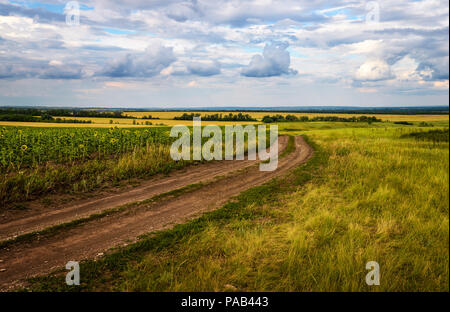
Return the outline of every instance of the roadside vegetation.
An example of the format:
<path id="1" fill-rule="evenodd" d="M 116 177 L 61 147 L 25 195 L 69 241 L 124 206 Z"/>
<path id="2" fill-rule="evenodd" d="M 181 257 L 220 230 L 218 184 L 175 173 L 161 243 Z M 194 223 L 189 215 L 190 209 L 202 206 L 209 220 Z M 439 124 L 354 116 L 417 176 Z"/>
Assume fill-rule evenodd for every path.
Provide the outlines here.
<path id="1" fill-rule="evenodd" d="M 331 123 L 327 128 L 311 128 L 306 130 L 304 125 L 284 131 L 291 134 L 307 134 L 309 143 L 316 149 L 313 158 L 287 176 L 247 191 L 217 210 L 185 224 L 161 232 L 150 234 L 134 244 L 117 250 L 100 259 L 81 262 L 82 282 L 81 287 L 65 285 L 63 271 L 48 276 L 33 279 L 26 290 L 163 291 L 449 291 L 449 141 L 417 140 L 413 133 L 419 132 L 420 128 L 398 125 L 390 127 L 341 128 Z M 365 282 L 367 261 L 376 261 L 380 264 L 381 286 L 368 286 Z"/>

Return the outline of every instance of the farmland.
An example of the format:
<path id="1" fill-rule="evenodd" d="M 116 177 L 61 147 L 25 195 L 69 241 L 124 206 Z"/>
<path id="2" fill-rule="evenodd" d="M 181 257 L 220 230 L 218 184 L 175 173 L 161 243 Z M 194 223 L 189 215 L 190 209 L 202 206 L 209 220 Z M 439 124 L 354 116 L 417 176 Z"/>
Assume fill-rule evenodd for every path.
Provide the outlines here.
<path id="1" fill-rule="evenodd" d="M 34 290 L 160 291 L 448 291 L 449 277 L 449 168 L 448 115 L 423 118 L 417 115 L 396 117 L 377 115 L 383 122 L 278 122 L 280 133 L 291 137 L 280 157 L 284 174 L 244 188 L 246 181 L 257 181 L 255 173 L 231 163 L 211 163 L 188 167 L 189 162 L 176 163 L 169 156 L 170 140 L 167 127 L 78 127 L 14 127 L 3 127 L 1 141 L 2 199 L 5 204 L 5 217 L 19 223 L 21 215 L 40 220 L 28 233 L 2 245 L 9 248 L 8 252 L 0 247 L 0 258 L 8 260 L 8 253 L 22 252 L 21 240 L 30 247 L 29 261 L 36 261 L 40 248 L 59 246 L 60 240 L 70 233 L 80 248 L 86 233 L 104 244 L 113 234 L 127 239 L 139 228 L 139 240 L 118 250 L 100 249 L 107 255 L 93 260 L 95 254 L 81 263 L 82 285 L 76 289 L 66 286 L 60 271 L 30 280 L 25 289 Z M 68 187 L 75 204 L 80 196 L 90 194 L 98 201 L 94 215 L 89 209 L 65 223 L 53 223 L 52 216 L 66 206 L 51 201 L 55 195 L 67 193 Z M 167 220 L 178 214 L 169 211 L 215 206 L 174 227 L 164 225 L 151 235 L 144 230 L 155 218 L 153 211 L 168 209 Z M 115 186 L 126 187 L 122 192 L 140 201 L 122 207 L 110 203 L 95 191 Z M 372 289 L 364 281 L 366 263 L 372 260 L 379 262 L 382 272 L 381 285 Z M 294 137 L 305 136 L 315 152 L 312 156 L 294 154 L 307 149 L 305 145 L 294 145 Z M 233 184 L 241 187 L 234 200 L 228 201 L 222 197 Z M 0 235 L 7 235 L 8 224 L 0 224 Z M 158 193 L 153 185 L 170 185 L 164 187 L 165 193 Z M 167 177 L 153 177 L 159 173 L 170 173 Z M 159 118 L 171 118 L 164 111 Z M 122 231 L 119 224 L 130 226 Z M 206 174 L 215 179 L 205 181 Z M 408 121 L 411 125 L 393 122 Z M 175 169 L 188 168 L 185 173 Z M 304 160 L 296 165 L 295 158 Z M 166 123 L 164 119 L 150 121 Z M 37 206 L 39 213 L 32 212 Z"/>
<path id="2" fill-rule="evenodd" d="M 136 119 L 116 118 L 100 118 L 78 117 L 60 117 L 63 119 L 65 118 L 70 119 L 91 121 L 91 123 L 82 124 L 72 123 L 56 124 L 58 123 L 46 123 L 42 122 L 38 123 L 28 122 L 0 121 L 0 126 L 15 126 L 38 127 L 68 127 L 73 128 L 73 127 L 96 128 L 108 128 L 112 126 L 122 128 L 131 128 L 154 127 L 159 127 L 181 125 L 185 125 L 192 126 L 192 121 L 167 119 L 155 120 Z M 219 121 L 202 121 L 202 125 L 217 125 L 221 126 L 229 124 L 231 122 Z M 240 124 L 244 125 L 249 124 L 255 124 L 255 122 L 233 122 L 233 124 Z M 151 125 L 146 125 L 145 121 L 151 122 Z M 140 124 L 133 124 L 138 123 Z"/>
<path id="3" fill-rule="evenodd" d="M 170 156 L 169 150 L 174 138 L 169 137 L 170 128 L 163 127 L 129 128 L 111 127 L 107 128 L 37 127 L 2 127 L 0 131 L 0 204 L 5 205 L 12 205 L 16 202 L 27 200 L 48 194 L 57 193 L 82 194 L 105 186 L 120 185 L 124 180 L 148 178 L 158 173 L 167 173 L 174 169 L 181 168 L 192 162 L 182 160 L 174 161 Z"/>
<path id="4" fill-rule="evenodd" d="M 86 159 L 96 152 L 96 158 L 104 158 L 110 155 L 123 153 L 132 151 L 140 147 L 147 147 L 158 144 L 167 144 L 169 140 L 168 136 L 159 129 L 153 129 L 135 130 L 131 131 L 126 129 L 120 130 L 116 128 L 102 129 L 71 129 L 55 128 L 51 129 L 35 128 L 8 128 L 3 127 L 0 131 L 0 144 L 2 147 L 0 159 L 1 171 L 19 169 L 25 167 L 33 167 L 49 161 L 61 163 Z"/>
<path id="5" fill-rule="evenodd" d="M 174 118 L 182 116 L 184 112 L 169 111 L 171 112 L 123 112 L 123 118 L 79 117 L 75 116 L 57 117 L 66 120 L 75 120 L 79 122 L 90 122 L 85 124 L 71 123 L 47 123 L 43 122 L 35 123 L 31 122 L 9 121 L 0 121 L 0 126 L 20 126 L 43 127 L 102 127 L 107 128 L 113 126 L 124 128 L 155 127 L 181 125 L 192 125 L 192 121 L 188 120 L 174 120 Z M 449 120 L 448 115 L 402 115 L 384 114 L 380 115 L 362 114 L 347 114 L 325 113 L 276 113 L 283 116 L 290 115 L 298 117 L 308 117 L 308 118 L 332 116 L 342 118 L 347 118 L 352 117 L 359 118 L 363 116 L 367 117 L 371 117 L 375 116 L 385 122 L 399 122 L 403 121 L 415 123 L 426 122 L 440 122 L 444 124 Z M 264 116 L 273 115 L 273 113 L 267 112 L 249 112 L 244 113 L 257 120 L 256 122 L 252 121 L 243 121 L 233 122 L 233 124 L 240 124 L 244 125 L 249 124 L 261 123 Z M 217 125 L 221 126 L 231 123 L 226 121 L 203 121 L 203 125 Z M 211 112 L 190 112 L 190 114 L 199 114 L 202 116 L 211 115 Z M 214 114 L 219 114 L 226 115 L 230 112 L 214 112 Z M 155 119 L 144 119 L 150 115 Z M 238 114 L 234 111 L 233 114 Z M 124 118 L 127 116 L 131 118 Z"/>
<path id="6" fill-rule="evenodd" d="M 446 115 L 402 115 L 386 114 L 376 116 L 384 121 L 448 121 L 450 116 Z M 169 111 L 171 112 L 125 112 L 124 114 L 132 117 L 141 118 L 144 116 L 152 115 L 163 120 L 170 120 L 177 116 L 181 116 L 184 112 Z M 347 114 L 325 113 L 276 113 L 285 116 L 289 114 L 299 117 L 304 116 L 311 117 L 309 118 L 320 116 L 330 116 L 343 117 L 343 118 L 352 116 L 356 117 L 365 116 L 375 116 L 372 114 Z M 267 115 L 272 115 L 275 113 L 267 112 L 245 112 L 253 118 L 260 120 Z M 212 113 L 208 112 L 205 112 L 195 111 L 191 113 L 203 115 L 208 115 Z M 228 112 L 216 112 L 219 114 L 228 114 Z"/>
<path id="7" fill-rule="evenodd" d="M 340 299 L 351 301 L 354 292 L 362 292 L 367 306 L 385 305 L 384 297 L 395 297 L 403 309 L 423 301 L 436 303 L 450 294 L 450 155 L 449 0 L 352 1 L 236 0 L 28 1 L 0 0 L 0 297 L 4 292 L 16 309 L 28 301 L 15 298 L 30 293 L 98 292 L 111 294 L 100 305 L 142 300 L 150 309 L 181 312 L 222 311 L 264 312 L 302 310 L 309 299 L 314 307 L 338 309 Z M 344 302 L 343 309 L 353 308 L 355 302 Z"/>
<path id="8" fill-rule="evenodd" d="M 5 127 L 0 132 L 0 170 L 2 174 L 0 184 L 0 201 L 3 205 L 12 202 L 29 199 L 35 196 L 62 191 L 79 193 L 92 190 L 106 183 L 116 184 L 125 179 L 135 177 L 143 177 L 184 165 L 183 162 L 176 163 L 172 162 L 168 154 L 170 138 L 167 133 L 160 129 L 135 129 L 131 130 L 114 128 L 39 128 L 29 127 L 25 128 Z"/>

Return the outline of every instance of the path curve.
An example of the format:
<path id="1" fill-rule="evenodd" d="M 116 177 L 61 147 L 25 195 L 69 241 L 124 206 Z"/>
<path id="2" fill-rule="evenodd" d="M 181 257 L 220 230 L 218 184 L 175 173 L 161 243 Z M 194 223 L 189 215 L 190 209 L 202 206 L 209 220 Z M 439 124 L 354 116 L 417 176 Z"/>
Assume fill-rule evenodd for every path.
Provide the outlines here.
<path id="1" fill-rule="evenodd" d="M 160 174 L 142 183 L 137 187 L 129 189 L 120 190 L 114 193 L 105 194 L 101 194 L 88 199 L 84 199 L 69 203 L 60 204 L 56 206 L 46 207 L 37 200 L 30 205 L 41 206 L 41 207 L 18 213 L 15 211 L 8 216 L 0 220 L 0 241 L 11 239 L 17 236 L 41 230 L 53 226 L 89 216 L 113 208 L 134 202 L 142 201 L 157 195 L 169 192 L 186 186 L 192 184 L 208 182 L 216 178 L 247 167 L 255 165 L 255 161 L 246 159 L 242 161 L 216 161 L 190 166 L 173 172 L 168 176 Z M 279 147 L 280 151 L 284 150 L 287 146 L 288 140 L 288 136 L 280 136 L 279 141 Z"/>
<path id="2" fill-rule="evenodd" d="M 49 238 L 44 238 L 25 243 L 18 243 L 0 250 L 0 269 L 5 269 L 0 275 L 0 289 L 4 290 L 21 285 L 21 281 L 34 276 L 46 274 L 57 268 L 61 268 L 69 261 L 79 261 L 95 257 L 99 253 L 104 252 L 113 247 L 121 246 L 137 240 L 140 235 L 169 228 L 176 224 L 182 223 L 199 215 L 204 212 L 219 208 L 231 198 L 250 188 L 264 183 L 287 172 L 308 160 L 313 155 L 313 150 L 300 136 L 295 138 L 295 150 L 279 160 L 277 170 L 269 172 L 263 172 L 255 165 L 255 161 L 223 161 L 214 165 L 221 168 L 214 171 L 214 166 L 209 166 L 207 171 L 201 174 L 189 171 L 185 176 L 191 182 L 186 185 L 212 179 L 216 176 L 231 173 L 196 190 L 182 194 L 173 198 L 165 199 L 152 203 L 138 205 L 119 213 L 113 214 L 61 232 Z M 164 181 L 171 181 L 169 185 L 180 185 L 181 176 L 176 172 L 173 176 L 154 182 L 155 187 Z M 140 194 L 139 187 L 131 191 L 125 193 L 127 199 L 130 194 Z M 287 146 L 287 138 L 280 137 L 280 145 Z M 142 188 L 148 187 L 154 193 L 158 187 L 152 189 L 149 184 Z M 136 195 L 135 201 L 140 197 Z"/>

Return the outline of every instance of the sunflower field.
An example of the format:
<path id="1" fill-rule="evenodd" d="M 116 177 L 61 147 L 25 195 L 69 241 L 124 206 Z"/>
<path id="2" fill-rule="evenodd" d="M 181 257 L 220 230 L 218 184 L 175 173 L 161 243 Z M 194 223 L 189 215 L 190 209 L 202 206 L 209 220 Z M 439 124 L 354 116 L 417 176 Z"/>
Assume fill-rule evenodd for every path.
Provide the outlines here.
<path id="1" fill-rule="evenodd" d="M 13 127 L 9 128 L 3 127 L 0 131 L 0 172 L 13 171 L 25 168 L 35 167 L 47 162 L 62 163 L 92 159 L 102 159 L 132 151 L 144 147 L 157 144 L 170 144 L 170 138 L 165 131 L 159 128 L 138 129 L 100 128 L 23 128 Z"/>

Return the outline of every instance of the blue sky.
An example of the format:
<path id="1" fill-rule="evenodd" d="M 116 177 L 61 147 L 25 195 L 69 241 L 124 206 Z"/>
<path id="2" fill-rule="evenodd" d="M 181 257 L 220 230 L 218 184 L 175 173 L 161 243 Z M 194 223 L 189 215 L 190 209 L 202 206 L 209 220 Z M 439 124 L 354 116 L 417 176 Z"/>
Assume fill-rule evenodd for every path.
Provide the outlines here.
<path id="1" fill-rule="evenodd" d="M 449 1 L 431 0 L 418 1 L 286 0 L 130 0 L 126 1 L 110 0 L 78 1 L 80 24 L 66 23 L 66 16 L 74 15 L 73 2 L 54 0 L 36 2 L 0 0 L 0 105 L 31 105 L 97 107 L 173 107 L 256 106 L 394 106 L 447 105 L 449 98 Z"/>

